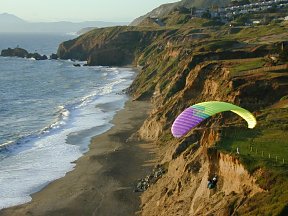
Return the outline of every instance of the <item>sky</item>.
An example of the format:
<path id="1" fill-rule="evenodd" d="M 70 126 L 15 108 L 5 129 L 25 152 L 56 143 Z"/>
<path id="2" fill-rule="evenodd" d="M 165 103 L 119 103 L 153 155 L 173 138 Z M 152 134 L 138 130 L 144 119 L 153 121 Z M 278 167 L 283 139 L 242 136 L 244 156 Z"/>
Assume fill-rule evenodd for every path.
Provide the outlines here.
<path id="1" fill-rule="evenodd" d="M 82 21 L 123 21 L 128 22 L 138 17 L 147 13 L 162 4 L 176 2 L 178 0 L 0 0 L 0 13 L 7 13 L 15 15 L 27 21 L 37 22 L 40 21 L 75 21 L 73 22 Z"/>

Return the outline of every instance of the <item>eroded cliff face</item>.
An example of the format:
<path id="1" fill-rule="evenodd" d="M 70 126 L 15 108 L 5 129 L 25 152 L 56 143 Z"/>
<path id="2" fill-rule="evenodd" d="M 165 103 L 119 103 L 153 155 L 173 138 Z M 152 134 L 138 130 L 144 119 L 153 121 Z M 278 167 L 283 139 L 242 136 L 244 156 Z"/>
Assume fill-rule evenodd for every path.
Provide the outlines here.
<path id="1" fill-rule="evenodd" d="M 230 84 L 227 78 L 228 72 L 217 64 L 213 63 L 209 63 L 196 66 L 196 67 L 190 70 L 186 68 L 184 69 L 184 73 L 186 73 L 186 79 L 181 75 L 183 71 L 180 70 L 170 81 L 169 86 L 165 92 L 157 93 L 157 86 L 152 100 L 155 104 L 155 109 L 153 109 L 148 119 L 144 123 L 139 132 L 143 139 L 156 140 L 167 127 L 167 125 L 171 125 L 174 117 L 187 107 L 188 104 L 192 104 L 198 101 L 209 100 L 221 100 L 228 95 L 224 92 L 223 94 L 219 94 L 226 85 L 226 87 Z M 171 89 L 175 88 L 175 90 L 181 81 L 186 84 L 181 87 L 184 88 L 175 95 L 170 95 Z M 230 95 L 231 101 L 236 95 Z"/>
<path id="2" fill-rule="evenodd" d="M 218 152 L 214 149 L 209 147 L 215 143 L 219 137 L 218 131 L 212 130 L 206 130 L 201 133 L 200 143 L 197 141 L 191 145 L 176 158 L 172 159 L 171 158 L 175 151 L 175 142 L 171 143 L 167 149 L 164 157 L 162 163 L 167 164 L 167 173 L 146 191 L 142 196 L 142 215 L 219 215 L 219 216 L 230 215 L 250 197 L 259 192 L 264 191 L 255 183 L 256 179 L 248 173 L 240 162 L 231 156 Z M 218 183 L 216 188 L 212 190 L 207 188 L 207 180 L 216 174 L 218 175 Z"/>
<path id="3" fill-rule="evenodd" d="M 264 74 L 253 75 L 233 76 L 224 63 L 216 62 L 204 62 L 190 69 L 190 63 L 194 60 L 190 58 L 173 76 L 165 90 L 159 90 L 160 83 L 153 88 L 152 101 L 155 106 L 150 115 L 141 128 L 138 134 L 144 139 L 154 141 L 156 145 L 160 145 L 159 163 L 167 167 L 167 172 L 142 195 L 141 215 L 194 215 L 217 215 L 221 216 L 230 215 L 236 215 L 239 208 L 245 206 L 251 197 L 258 193 L 267 193 L 256 182 L 261 172 L 260 170 L 251 175 L 234 155 L 219 152 L 215 147 L 222 137 L 222 133 L 225 128 L 221 127 L 232 122 L 235 124 L 235 115 L 221 114 L 210 119 L 181 139 L 171 139 L 170 128 L 175 117 L 185 108 L 200 101 L 206 101 L 213 100 L 226 101 L 249 108 L 251 111 L 274 104 L 282 96 L 288 93 L 287 85 L 281 84 L 279 77 L 271 77 Z M 211 178 L 216 174 L 219 180 L 216 188 L 212 190 L 207 188 L 207 180 Z M 183 77 L 179 74 L 185 74 L 185 79 L 180 88 L 175 88 Z M 245 127 L 245 123 L 237 119 L 236 123 Z M 141 98 L 141 94 L 136 91 L 135 98 Z M 173 88 L 177 89 L 171 96 L 170 92 Z"/>

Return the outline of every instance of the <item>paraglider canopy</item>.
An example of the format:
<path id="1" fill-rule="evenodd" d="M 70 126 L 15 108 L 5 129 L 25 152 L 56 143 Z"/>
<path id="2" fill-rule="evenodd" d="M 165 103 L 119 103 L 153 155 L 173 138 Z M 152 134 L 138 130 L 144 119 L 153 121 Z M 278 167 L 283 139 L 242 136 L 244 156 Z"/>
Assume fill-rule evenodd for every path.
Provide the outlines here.
<path id="1" fill-rule="evenodd" d="M 191 129 L 195 127 L 201 122 L 207 118 L 218 113 L 226 111 L 231 111 L 237 114 L 247 121 L 248 125 L 248 128 L 254 128 L 256 124 L 256 120 L 252 113 L 245 109 L 230 103 L 218 101 L 210 101 L 208 102 L 204 102 L 196 104 L 184 110 L 174 121 L 172 126 L 171 131 L 174 137 L 178 138 L 183 136 L 188 133 Z"/>

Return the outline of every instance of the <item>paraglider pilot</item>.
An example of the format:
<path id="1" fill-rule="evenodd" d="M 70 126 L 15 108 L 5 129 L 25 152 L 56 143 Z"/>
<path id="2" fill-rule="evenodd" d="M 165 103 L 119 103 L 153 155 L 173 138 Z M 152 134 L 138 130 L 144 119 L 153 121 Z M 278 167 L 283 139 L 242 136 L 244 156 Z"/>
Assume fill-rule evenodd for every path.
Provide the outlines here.
<path id="1" fill-rule="evenodd" d="M 211 189 L 215 188 L 218 180 L 216 175 L 215 175 L 212 180 L 208 179 L 208 183 L 207 187 L 210 189 Z"/>

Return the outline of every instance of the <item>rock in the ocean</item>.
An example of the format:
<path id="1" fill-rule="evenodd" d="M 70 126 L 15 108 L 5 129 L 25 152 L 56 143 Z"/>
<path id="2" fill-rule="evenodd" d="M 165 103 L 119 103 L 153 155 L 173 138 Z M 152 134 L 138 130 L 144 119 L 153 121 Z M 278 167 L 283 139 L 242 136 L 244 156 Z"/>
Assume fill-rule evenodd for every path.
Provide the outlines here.
<path id="1" fill-rule="evenodd" d="M 43 56 L 38 53 L 27 53 L 29 54 L 25 57 L 30 58 L 34 58 L 36 60 L 47 60 L 48 59 L 46 55 L 43 55 Z"/>
<path id="2" fill-rule="evenodd" d="M 58 59 L 58 55 L 54 53 L 53 52 L 50 56 L 50 60 L 51 59 L 57 60 Z"/>
<path id="3" fill-rule="evenodd" d="M 37 60 L 45 60 L 49 58 L 45 55 L 43 55 L 43 56 L 38 53 L 28 53 L 28 51 L 22 48 L 16 47 L 18 48 L 10 49 L 12 48 L 4 49 L 1 52 L 1 56 L 10 57 L 14 57 L 29 58 L 33 58 Z"/>
<path id="4" fill-rule="evenodd" d="M 28 52 L 24 49 L 20 48 L 16 47 L 18 48 L 10 49 L 12 48 L 4 49 L 1 51 L 1 56 L 10 57 L 21 57 L 23 58 L 27 56 L 28 54 Z"/>

